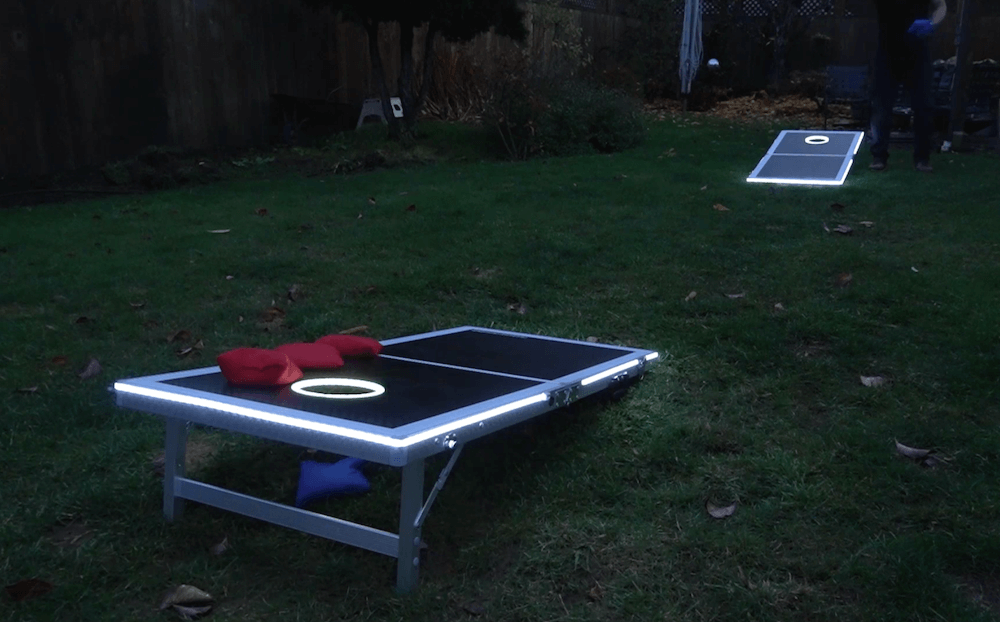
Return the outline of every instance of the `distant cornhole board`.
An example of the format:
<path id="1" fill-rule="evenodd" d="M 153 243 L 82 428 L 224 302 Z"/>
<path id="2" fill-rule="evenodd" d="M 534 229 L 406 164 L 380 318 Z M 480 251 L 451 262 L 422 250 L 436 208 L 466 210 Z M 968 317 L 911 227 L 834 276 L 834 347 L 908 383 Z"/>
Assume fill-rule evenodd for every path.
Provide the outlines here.
<path id="1" fill-rule="evenodd" d="M 863 138 L 863 132 L 849 131 L 830 131 L 784 130 L 777 137 L 768 151 L 747 179 L 748 182 L 807 185 L 841 185 L 846 180 Z"/>
<path id="2" fill-rule="evenodd" d="M 370 117 L 378 117 L 384 123 L 388 123 L 384 115 L 382 107 L 382 100 L 377 98 L 364 100 L 357 124 L 356 129 L 362 126 L 365 120 Z M 393 97 L 389 99 L 394 118 L 403 118 L 403 112 L 400 98 Z"/>

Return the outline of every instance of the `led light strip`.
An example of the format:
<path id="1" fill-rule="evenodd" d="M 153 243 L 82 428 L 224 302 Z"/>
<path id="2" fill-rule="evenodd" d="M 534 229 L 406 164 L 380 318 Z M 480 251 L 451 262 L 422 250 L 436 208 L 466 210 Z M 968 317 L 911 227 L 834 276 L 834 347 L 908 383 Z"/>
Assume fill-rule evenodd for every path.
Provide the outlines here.
<path id="1" fill-rule="evenodd" d="M 835 180 L 818 180 L 796 179 L 768 178 L 752 178 L 748 177 L 746 181 L 753 183 L 772 183 L 802 185 L 827 185 L 832 186 L 839 185 L 843 185 L 853 165 L 853 159 L 848 161 L 848 165 L 842 178 Z"/>
<path id="2" fill-rule="evenodd" d="M 145 397 L 235 414 L 273 423 L 365 441 L 393 448 L 405 448 L 436 436 L 535 404 L 548 401 L 549 397 L 548 393 L 541 393 L 461 419 L 403 439 L 396 439 L 383 435 L 356 430 L 337 425 L 315 422 L 241 406 L 190 396 L 116 382 L 113 389 L 117 392 L 129 393 Z"/>
<path id="3" fill-rule="evenodd" d="M 295 382 L 289 387 L 292 391 L 304 396 L 331 399 L 361 399 L 375 397 L 385 393 L 385 388 L 381 384 L 363 380 L 347 378 L 315 378 Z M 325 393 L 308 390 L 313 387 L 346 387 L 368 389 L 368 393 Z"/>
<path id="4" fill-rule="evenodd" d="M 639 360 L 634 360 L 586 378 L 581 381 L 581 386 L 585 386 L 627 370 L 639 365 Z"/>

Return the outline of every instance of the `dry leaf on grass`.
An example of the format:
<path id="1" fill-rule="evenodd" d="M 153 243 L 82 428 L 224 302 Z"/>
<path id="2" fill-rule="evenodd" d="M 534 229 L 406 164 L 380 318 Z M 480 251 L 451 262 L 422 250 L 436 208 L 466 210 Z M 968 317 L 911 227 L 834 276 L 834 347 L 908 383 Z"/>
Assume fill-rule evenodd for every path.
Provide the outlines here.
<path id="1" fill-rule="evenodd" d="M 719 519 L 723 519 L 732 516 L 735 512 L 737 508 L 737 504 L 736 503 L 726 506 L 717 506 L 710 502 L 706 502 L 705 506 L 708 513 L 712 518 Z"/>
<path id="2" fill-rule="evenodd" d="M 178 357 L 183 358 L 188 356 L 197 354 L 204 349 L 204 344 L 202 340 L 198 340 L 196 343 L 191 346 L 180 349 L 176 353 Z"/>
<path id="3" fill-rule="evenodd" d="M 304 291 L 301 285 L 297 284 L 292 284 L 289 288 L 286 295 L 289 300 L 293 302 L 298 300 L 304 297 Z"/>
<path id="4" fill-rule="evenodd" d="M 507 310 L 522 315 L 526 314 L 528 309 L 527 306 L 523 303 L 514 302 L 507 305 Z"/>
<path id="5" fill-rule="evenodd" d="M 847 287 L 853 280 L 853 275 L 849 273 L 842 273 L 836 277 L 836 284 L 840 287 Z"/>
<path id="6" fill-rule="evenodd" d="M 53 589 L 53 585 L 46 581 L 36 578 L 32 578 L 19 581 L 13 584 L 5 586 L 5 590 L 10 598 L 15 602 L 21 602 L 45 595 Z"/>
<path id="7" fill-rule="evenodd" d="M 219 542 L 209 548 L 210 554 L 217 556 L 222 554 L 227 551 L 230 547 L 227 535 Z"/>
<path id="8" fill-rule="evenodd" d="M 160 605 L 159 609 L 162 610 L 169 608 L 184 607 L 194 608 L 199 607 L 211 607 L 214 602 L 212 596 L 196 587 L 190 585 L 182 584 L 170 591 L 164 598 Z"/>
<path id="9" fill-rule="evenodd" d="M 259 208 L 255 210 L 255 214 L 262 217 L 268 215 L 268 210 L 265 208 Z"/>
<path id="10" fill-rule="evenodd" d="M 38 392 L 39 388 L 38 386 L 31 386 L 29 387 L 25 387 L 16 389 L 16 393 L 27 394 L 34 394 Z"/>
<path id="11" fill-rule="evenodd" d="M 210 230 L 208 231 L 209 233 L 218 234 L 224 234 L 228 233 L 232 230 L 230 229 L 218 229 L 214 230 Z"/>
<path id="12" fill-rule="evenodd" d="M 68 360 L 66 356 L 55 356 L 50 360 L 50 364 L 57 366 L 61 366 L 67 364 Z"/>
<path id="13" fill-rule="evenodd" d="M 415 212 L 416 210 L 417 209 L 415 204 L 409 204 L 411 205 L 407 206 L 405 211 L 411 212 Z"/>
<path id="14" fill-rule="evenodd" d="M 373 197 L 368 197 L 368 203 L 371 205 L 376 205 L 376 199 Z"/>
<path id="15" fill-rule="evenodd" d="M 84 380 L 97 376 L 102 370 L 101 366 L 96 358 L 92 358 L 88 363 L 84 369 L 79 375 L 80 378 Z"/>
<path id="16" fill-rule="evenodd" d="M 774 304 L 774 310 L 777 311 L 784 311 L 784 307 L 782 303 L 779 302 Z"/>
<path id="17" fill-rule="evenodd" d="M 915 460 L 921 460 L 929 456 L 931 452 L 931 450 L 914 448 L 904 445 L 897 441 L 895 441 L 896 449 L 899 454 L 905 457 Z"/>
<path id="18" fill-rule="evenodd" d="M 880 376 L 860 376 L 860 381 L 864 386 L 873 388 L 878 387 L 885 385 L 887 381 L 884 377 Z"/>
<path id="19" fill-rule="evenodd" d="M 129 302 L 130 306 L 134 309 L 141 309 L 147 304 L 144 302 Z"/>
<path id="20" fill-rule="evenodd" d="M 598 337 L 594 336 L 586 337 L 586 341 L 592 343 L 596 343 L 599 341 Z"/>
<path id="21" fill-rule="evenodd" d="M 697 291 L 691 291 L 684 299 L 685 302 L 693 300 L 697 295 Z"/>
<path id="22" fill-rule="evenodd" d="M 742 293 L 729 294 L 725 295 L 730 299 L 741 299 L 746 297 L 746 293 L 744 292 L 740 292 Z"/>
<path id="23" fill-rule="evenodd" d="M 721 204 L 717 203 L 713 205 L 713 209 L 717 211 L 724 212 L 731 211 L 727 207 Z"/>
<path id="24" fill-rule="evenodd" d="M 823 221 L 822 226 L 823 228 L 826 233 L 830 233 L 831 231 L 827 224 L 824 222 Z"/>
<path id="25" fill-rule="evenodd" d="M 872 227 L 875 223 L 871 221 L 859 221 L 858 224 L 864 226 L 868 228 Z"/>
<path id="26" fill-rule="evenodd" d="M 841 224 L 834 227 L 833 231 L 839 233 L 843 235 L 850 235 L 853 233 L 853 229 L 846 225 Z"/>
<path id="27" fill-rule="evenodd" d="M 342 331 L 338 334 L 351 335 L 358 334 L 362 333 L 367 332 L 369 326 L 365 325 L 361 325 L 349 328 Z"/>

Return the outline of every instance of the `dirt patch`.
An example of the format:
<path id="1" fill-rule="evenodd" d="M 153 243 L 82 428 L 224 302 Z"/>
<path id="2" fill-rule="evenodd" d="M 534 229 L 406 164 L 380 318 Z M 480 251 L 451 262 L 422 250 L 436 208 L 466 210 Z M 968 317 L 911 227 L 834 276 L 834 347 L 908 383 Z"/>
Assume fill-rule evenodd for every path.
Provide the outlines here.
<path id="1" fill-rule="evenodd" d="M 821 127 L 824 121 L 822 113 L 815 100 L 802 95 L 771 96 L 762 91 L 750 95 L 719 101 L 710 109 L 704 112 L 689 112 L 688 115 L 719 118 L 742 123 L 757 123 L 781 120 L 788 121 L 810 127 Z M 682 114 L 682 106 L 680 101 L 670 100 L 661 100 L 646 105 L 646 111 L 660 120 L 677 117 Z M 830 127 L 845 126 L 852 124 L 850 106 L 830 105 L 828 124 Z"/>
<path id="2" fill-rule="evenodd" d="M 212 444 L 210 439 L 204 438 L 188 438 L 185 460 L 185 468 L 187 473 L 192 473 L 197 471 L 211 462 L 217 452 L 217 448 Z M 165 461 L 165 453 L 161 451 L 151 459 L 151 465 L 153 473 L 158 477 L 164 477 Z"/>
<path id="3" fill-rule="evenodd" d="M 93 533 L 81 519 L 74 519 L 67 523 L 61 524 L 54 527 L 48 535 L 49 540 L 57 547 L 66 550 L 76 549 L 84 543 L 93 537 Z"/>

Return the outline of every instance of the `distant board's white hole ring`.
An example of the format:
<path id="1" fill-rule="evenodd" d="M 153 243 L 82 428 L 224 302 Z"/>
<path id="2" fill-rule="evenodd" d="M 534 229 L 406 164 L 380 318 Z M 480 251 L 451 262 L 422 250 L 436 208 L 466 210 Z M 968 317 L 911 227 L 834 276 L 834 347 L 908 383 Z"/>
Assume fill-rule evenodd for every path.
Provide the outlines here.
<path id="1" fill-rule="evenodd" d="M 812 145 L 821 145 L 829 143 L 830 140 L 828 136 L 818 135 L 811 135 L 804 139 L 805 143 Z"/>
<path id="2" fill-rule="evenodd" d="M 331 399 L 359 399 L 376 397 L 385 393 L 385 388 L 381 384 L 363 380 L 347 378 L 316 378 L 297 381 L 290 386 L 292 391 L 304 396 Z M 368 392 L 327 393 L 309 390 L 318 387 L 357 389 L 364 389 Z"/>

